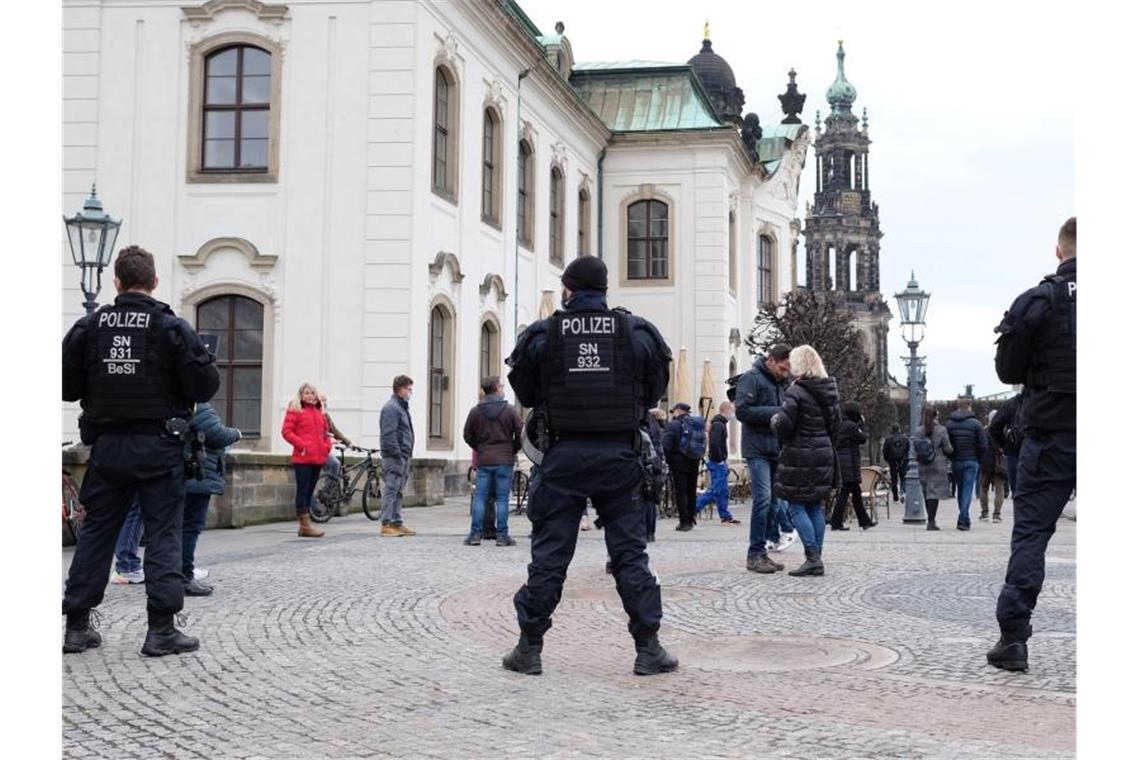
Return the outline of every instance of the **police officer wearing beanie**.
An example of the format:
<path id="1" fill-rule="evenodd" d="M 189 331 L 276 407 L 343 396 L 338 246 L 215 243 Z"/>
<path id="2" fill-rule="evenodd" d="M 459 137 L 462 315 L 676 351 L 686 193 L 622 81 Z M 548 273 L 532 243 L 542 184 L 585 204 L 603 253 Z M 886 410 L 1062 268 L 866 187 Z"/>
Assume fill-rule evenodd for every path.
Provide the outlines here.
<path id="1" fill-rule="evenodd" d="M 654 325 L 621 309 L 610 309 L 606 304 L 607 268 L 600 258 L 585 255 L 570 263 L 563 272 L 562 310 L 526 329 L 507 362 L 511 369 L 508 378 L 519 401 L 547 421 L 549 444 L 533 472 L 528 514 L 533 528 L 528 580 L 513 597 L 520 629 L 518 645 L 502 660 L 505 668 L 522 673 L 540 675 L 543 640 L 561 596 L 568 566 L 572 560 L 587 497 L 597 510 L 618 590 L 628 617 L 636 652 L 634 672 L 642 676 L 674 670 L 679 662 L 657 642 L 662 609 L 660 588 L 648 565 L 646 523 L 641 498 L 640 426 L 648 408 L 655 405 L 666 389 L 671 352 Z"/>
<path id="2" fill-rule="evenodd" d="M 81 403 L 80 431 L 83 442 L 93 447 L 79 496 L 87 508 L 64 592 L 63 611 L 67 618 L 63 652 L 76 653 L 101 645 L 101 636 L 91 627 L 90 612 L 102 602 L 118 535 L 132 501 L 137 495 L 148 541 L 145 562 L 148 629 L 141 653 L 156 656 L 197 650 L 199 641 L 174 628 L 174 615 L 182 610 L 184 593 L 181 559 L 181 540 L 188 424 L 194 403 L 208 401 L 219 388 L 219 374 L 211 354 L 188 323 L 151 295 L 158 283 L 152 254 L 135 245 L 120 250 L 114 266 L 115 301 L 76 322 L 64 339 L 62 349 L 62 399 Z"/>
<path id="3" fill-rule="evenodd" d="M 1076 391 L 1077 387 L 1076 276 L 1076 217 L 1069 218 L 1061 227 L 1055 254 L 1060 263 L 1055 273 L 1045 277 L 1038 286 L 1019 295 L 995 330 L 999 334 L 995 362 L 998 377 L 1007 384 L 1024 384 L 1021 420 L 1026 433 L 1018 459 L 1011 552 L 1004 584 L 997 601 L 996 616 L 1001 632 L 1000 641 L 986 654 L 989 665 L 1008 670 L 1026 670 L 1028 665 L 1027 641 L 1032 632 L 1030 621 L 1044 578 L 1046 549 L 1062 511 L 1076 485 Z"/>

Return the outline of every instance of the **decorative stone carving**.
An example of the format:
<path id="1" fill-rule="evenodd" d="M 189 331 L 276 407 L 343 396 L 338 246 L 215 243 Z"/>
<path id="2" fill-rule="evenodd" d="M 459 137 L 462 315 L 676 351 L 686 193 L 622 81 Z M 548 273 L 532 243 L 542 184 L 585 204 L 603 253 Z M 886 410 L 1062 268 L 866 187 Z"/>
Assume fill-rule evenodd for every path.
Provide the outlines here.
<path id="1" fill-rule="evenodd" d="M 522 121 L 521 138 L 525 140 L 534 148 L 537 146 L 537 134 L 533 124 L 529 121 Z"/>
<path id="2" fill-rule="evenodd" d="M 498 80 L 490 81 L 485 80 L 486 90 L 484 101 L 484 107 L 493 107 L 498 110 L 501 115 L 505 113 L 506 98 L 501 84 Z"/>
<path id="3" fill-rule="evenodd" d="M 564 169 L 567 162 L 567 146 L 560 138 L 552 147 L 552 160 L 554 164 Z"/>
<path id="4" fill-rule="evenodd" d="M 458 44 L 457 40 L 453 32 L 449 30 L 446 37 L 442 39 L 437 38 L 439 43 L 436 54 L 436 62 L 446 61 L 454 68 L 458 68 L 459 57 L 457 52 Z"/>
<path id="5" fill-rule="evenodd" d="M 273 268 L 277 262 L 278 256 L 274 255 L 261 254 L 255 246 L 245 239 L 234 237 L 222 237 L 209 240 L 204 244 L 193 254 L 178 255 L 178 259 L 185 269 L 192 271 L 198 271 L 204 268 L 210 255 L 219 250 L 228 249 L 236 250 L 244 255 L 248 259 L 250 267 L 259 270 L 268 270 Z"/>
<path id="6" fill-rule="evenodd" d="M 450 270 L 452 283 L 457 284 L 461 283 L 465 275 L 462 274 L 459 261 L 455 254 L 447 251 L 439 251 L 434 261 L 429 266 L 429 272 L 433 281 L 439 278 L 443 271 L 445 264 Z"/>
<path id="7" fill-rule="evenodd" d="M 505 284 L 499 275 L 492 273 L 488 273 L 485 277 L 479 288 L 481 295 L 485 297 L 490 293 L 493 288 L 496 292 L 496 298 L 500 303 L 506 300 L 508 294 L 505 288 Z"/>
<path id="8" fill-rule="evenodd" d="M 181 8 L 184 18 L 195 28 L 205 23 L 212 21 L 217 13 L 230 9 L 244 10 L 255 15 L 260 20 L 279 25 L 286 19 L 289 9 L 288 5 L 263 3 L 258 0 L 210 0 L 199 6 L 185 6 Z"/>

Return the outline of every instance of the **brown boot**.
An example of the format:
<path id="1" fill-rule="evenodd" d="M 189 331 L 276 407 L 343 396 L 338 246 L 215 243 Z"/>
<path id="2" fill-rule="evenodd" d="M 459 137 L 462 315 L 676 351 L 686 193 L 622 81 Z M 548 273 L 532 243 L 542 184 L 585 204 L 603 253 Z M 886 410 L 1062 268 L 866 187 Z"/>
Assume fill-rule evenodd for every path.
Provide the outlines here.
<path id="1" fill-rule="evenodd" d="M 380 530 L 381 537 L 402 537 L 404 534 L 399 527 L 391 523 L 382 523 Z"/>
<path id="2" fill-rule="evenodd" d="M 402 523 L 400 523 L 395 525 L 395 526 L 400 532 L 402 536 L 416 536 L 416 531 L 406 526 Z"/>
<path id="3" fill-rule="evenodd" d="M 307 512 L 298 515 L 299 526 L 297 535 L 300 537 L 321 537 L 325 535 L 324 531 L 318 529 L 312 526 L 310 520 L 310 516 Z"/>

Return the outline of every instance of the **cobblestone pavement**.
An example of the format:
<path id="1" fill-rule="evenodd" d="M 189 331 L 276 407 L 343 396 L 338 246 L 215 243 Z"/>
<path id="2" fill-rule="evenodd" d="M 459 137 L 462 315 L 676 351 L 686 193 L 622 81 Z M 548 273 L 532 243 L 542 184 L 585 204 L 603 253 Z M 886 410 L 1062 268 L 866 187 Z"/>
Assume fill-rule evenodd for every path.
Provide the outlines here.
<path id="1" fill-rule="evenodd" d="M 682 659 L 678 672 L 644 679 L 632 674 L 633 652 L 612 578 L 605 574 L 602 531 L 583 532 L 544 654 L 544 675 L 530 678 L 502 670 L 499 660 L 518 637 L 510 597 L 526 575 L 529 523 L 512 515 L 518 547 L 463 547 L 467 501 L 455 498 L 443 507 L 407 511 L 418 537 L 380 539 L 377 526 L 358 514 L 333 519 L 321 540 L 301 540 L 287 523 L 203 534 L 198 564 L 210 567 L 214 596 L 187 599 L 187 631 L 203 639 L 198 653 L 152 659 L 139 655 L 145 624 L 143 588 L 110 585 L 103 605 L 102 648 L 64 657 L 63 745 L 65 757 L 230 758 L 511 757 L 1067 758 L 1075 755 L 1075 523 L 1062 518 L 1047 557 L 1047 578 L 1035 618 L 1028 673 L 1007 673 L 987 667 L 983 653 L 997 639 L 993 611 L 1004 573 L 1012 515 L 1001 525 L 976 521 L 970 533 L 953 530 L 954 506 L 943 503 L 944 529 L 936 534 L 901 522 L 901 504 L 874 530 L 827 534 L 824 578 L 746 573 L 747 509 L 734 507 L 744 525 L 726 526 L 705 519 L 689 534 L 663 520 L 649 555 L 664 591 L 663 643 Z M 778 557 L 791 566 L 802 560 L 798 543 Z"/>

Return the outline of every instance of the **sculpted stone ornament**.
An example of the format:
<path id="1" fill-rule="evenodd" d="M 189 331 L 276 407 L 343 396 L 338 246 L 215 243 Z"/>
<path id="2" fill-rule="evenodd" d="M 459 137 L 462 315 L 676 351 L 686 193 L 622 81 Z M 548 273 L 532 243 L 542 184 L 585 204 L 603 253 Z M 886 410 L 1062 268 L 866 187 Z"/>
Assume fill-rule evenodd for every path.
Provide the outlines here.
<path id="1" fill-rule="evenodd" d="M 758 154 L 756 145 L 763 135 L 763 131 L 759 124 L 759 117 L 754 113 L 751 112 L 744 117 L 744 122 L 741 131 L 741 138 L 746 152 L 754 163 L 758 160 Z"/>
<path id="2" fill-rule="evenodd" d="M 505 112 L 505 97 L 503 88 L 500 82 L 496 80 L 486 83 L 485 106 L 492 106 L 501 112 Z"/>
<path id="3" fill-rule="evenodd" d="M 785 116 L 781 124 L 800 124 L 799 115 L 802 111 L 807 94 L 800 94 L 795 81 L 796 73 L 793 67 L 788 73 L 789 81 L 785 93 L 778 96 Z"/>

